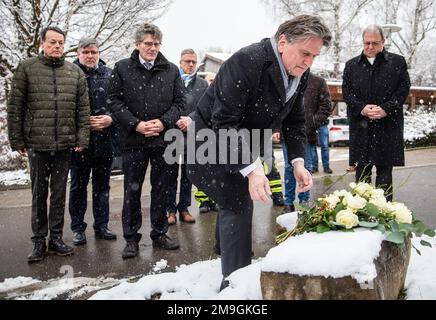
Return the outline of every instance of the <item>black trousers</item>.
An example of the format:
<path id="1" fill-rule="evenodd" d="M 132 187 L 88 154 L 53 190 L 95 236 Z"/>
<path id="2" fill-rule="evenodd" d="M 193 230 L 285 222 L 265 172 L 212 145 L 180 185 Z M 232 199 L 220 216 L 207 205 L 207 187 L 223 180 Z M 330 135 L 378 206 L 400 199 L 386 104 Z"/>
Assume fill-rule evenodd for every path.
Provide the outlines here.
<path id="1" fill-rule="evenodd" d="M 113 157 L 101 157 L 95 154 L 90 150 L 86 150 L 82 152 L 72 152 L 71 175 L 71 180 L 69 210 L 71 218 L 71 230 L 74 232 L 84 232 L 88 224 L 84 223 L 84 218 L 87 208 L 87 188 L 91 172 L 92 170 L 92 204 L 94 220 L 93 228 L 97 230 L 107 227 L 109 220 L 109 208 L 110 176 Z"/>
<path id="2" fill-rule="evenodd" d="M 251 264 L 252 240 L 252 228 L 253 206 L 253 201 L 247 199 L 244 210 L 240 212 L 236 212 L 219 208 L 218 209 L 216 224 L 216 232 L 215 236 L 216 240 L 215 249 L 216 253 L 221 255 L 221 263 L 222 273 L 224 278 L 231 274 L 235 270 L 242 268 Z"/>
<path id="3" fill-rule="evenodd" d="M 170 165 L 170 179 L 169 192 L 170 190 L 168 201 L 169 201 L 167 210 L 170 212 L 174 212 L 178 211 L 180 213 L 187 210 L 190 205 L 191 207 L 192 188 L 192 184 L 187 175 L 186 160 L 187 162 L 186 152 L 184 155 L 184 159 L 182 164 L 177 163 Z M 181 168 L 180 179 L 180 187 L 179 200 L 177 204 L 177 197 L 178 177 L 179 167 Z"/>
<path id="4" fill-rule="evenodd" d="M 170 172 L 169 165 L 165 162 L 164 155 L 165 148 L 160 147 L 154 148 L 145 148 L 123 151 L 124 195 L 122 214 L 123 234 L 126 241 L 134 241 L 139 242 L 142 236 L 139 232 L 142 225 L 141 197 L 143 184 L 147 168 L 149 163 L 151 164 L 151 173 L 150 177 L 151 191 L 151 200 L 150 211 L 151 229 L 150 236 L 153 240 L 168 232 L 168 224 L 166 214 L 168 200 Z"/>
<path id="5" fill-rule="evenodd" d="M 50 238 L 61 238 L 63 234 L 64 218 L 66 194 L 66 187 L 71 156 L 71 151 L 67 150 L 52 152 L 48 152 L 34 151 L 30 149 L 28 151 L 32 192 L 32 208 L 31 223 L 33 235 L 32 240 L 45 239 L 48 234 L 48 230 L 50 230 Z M 50 187 L 50 203 L 48 217 L 47 216 L 47 200 Z"/>
<path id="6" fill-rule="evenodd" d="M 377 188 L 381 188 L 385 191 L 385 195 L 388 201 L 392 201 L 393 197 L 393 192 L 392 181 L 393 183 L 392 174 L 393 166 L 381 166 L 375 165 L 376 169 L 376 179 L 375 184 Z M 373 165 L 358 165 L 356 168 L 356 173 L 355 177 L 356 183 L 362 181 L 368 183 L 372 183 L 372 171 Z"/>

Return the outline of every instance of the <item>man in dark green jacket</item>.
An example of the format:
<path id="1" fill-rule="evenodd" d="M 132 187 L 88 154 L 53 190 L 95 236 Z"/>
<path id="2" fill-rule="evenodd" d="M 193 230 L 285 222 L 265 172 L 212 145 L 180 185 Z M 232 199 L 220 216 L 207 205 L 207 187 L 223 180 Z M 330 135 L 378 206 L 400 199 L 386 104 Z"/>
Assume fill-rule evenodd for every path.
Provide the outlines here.
<path id="1" fill-rule="evenodd" d="M 20 63 L 14 75 L 10 97 L 7 105 L 9 138 L 12 150 L 16 150 L 23 155 L 29 154 L 30 172 L 32 188 L 32 218 L 31 216 L 33 250 L 28 257 L 28 263 L 42 260 L 47 250 L 45 239 L 50 228 L 50 237 L 48 245 L 48 252 L 63 256 L 73 254 L 73 249 L 65 244 L 62 239 L 63 232 L 67 177 L 70 164 L 71 149 L 81 151 L 89 145 L 89 121 L 90 111 L 86 80 L 82 71 L 75 65 L 64 60 L 64 49 L 65 35 L 63 31 L 56 27 L 47 27 L 41 31 L 41 45 L 43 52 L 38 57 L 30 58 Z M 49 183 L 50 185 L 50 208 L 47 220 L 47 200 Z"/>

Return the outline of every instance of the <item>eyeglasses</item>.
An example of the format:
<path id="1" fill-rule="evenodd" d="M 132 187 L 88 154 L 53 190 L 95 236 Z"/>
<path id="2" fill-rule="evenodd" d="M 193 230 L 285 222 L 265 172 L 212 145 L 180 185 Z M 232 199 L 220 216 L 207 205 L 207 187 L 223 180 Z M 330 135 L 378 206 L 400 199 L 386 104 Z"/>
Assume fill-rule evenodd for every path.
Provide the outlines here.
<path id="1" fill-rule="evenodd" d="M 142 42 L 142 43 L 146 48 L 150 48 L 154 46 L 154 47 L 159 48 L 160 48 L 161 44 L 160 42 Z"/>
<path id="2" fill-rule="evenodd" d="M 197 61 L 193 60 L 183 60 L 181 61 L 187 64 L 191 64 L 191 63 L 195 65 L 196 63 L 197 65 Z"/>
<path id="3" fill-rule="evenodd" d="M 93 55 L 98 55 L 99 53 L 99 51 L 92 51 L 85 50 L 81 51 L 81 54 L 86 55 L 90 54 Z"/>
<path id="4" fill-rule="evenodd" d="M 378 46 L 384 41 L 367 41 L 363 43 L 365 44 L 364 45 L 367 47 L 369 47 L 371 45 L 374 47 Z"/>

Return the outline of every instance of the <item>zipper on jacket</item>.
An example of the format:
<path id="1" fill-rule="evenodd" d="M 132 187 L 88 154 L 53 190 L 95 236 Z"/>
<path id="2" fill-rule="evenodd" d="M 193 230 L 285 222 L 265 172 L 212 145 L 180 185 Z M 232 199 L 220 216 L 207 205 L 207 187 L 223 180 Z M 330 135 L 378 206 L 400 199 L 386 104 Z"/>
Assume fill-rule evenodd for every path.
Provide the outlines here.
<path id="1" fill-rule="evenodd" d="M 56 151 L 58 151 L 58 97 L 57 86 L 56 77 L 55 66 L 52 66 L 53 74 L 54 95 L 55 109 L 55 129 L 54 127 L 55 132 L 54 133 L 55 135 Z"/>

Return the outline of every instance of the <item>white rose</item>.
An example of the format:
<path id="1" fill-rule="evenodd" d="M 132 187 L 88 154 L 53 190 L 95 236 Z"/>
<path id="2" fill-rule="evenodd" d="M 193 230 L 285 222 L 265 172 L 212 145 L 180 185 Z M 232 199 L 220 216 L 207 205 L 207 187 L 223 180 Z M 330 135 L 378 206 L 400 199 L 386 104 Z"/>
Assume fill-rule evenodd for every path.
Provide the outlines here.
<path id="1" fill-rule="evenodd" d="M 351 194 L 347 194 L 344 198 L 342 203 L 349 208 L 355 211 L 364 208 L 367 202 L 364 198 L 360 197 L 359 195 L 353 196 Z"/>
<path id="2" fill-rule="evenodd" d="M 349 209 L 345 209 L 338 212 L 336 216 L 336 222 L 341 225 L 345 226 L 346 229 L 350 229 L 355 226 L 357 226 L 359 222 L 358 217 L 357 215 L 353 213 L 353 211 Z"/>
<path id="3" fill-rule="evenodd" d="M 368 196 L 371 190 L 373 190 L 373 188 L 370 184 L 361 182 L 359 182 L 354 189 L 356 193 L 360 195 L 361 196 Z"/>
<path id="4" fill-rule="evenodd" d="M 388 205 L 385 197 L 383 196 L 381 197 L 371 198 L 369 201 L 369 203 L 373 204 L 378 207 L 378 208 L 382 210 L 386 209 Z"/>
<path id="5" fill-rule="evenodd" d="M 384 190 L 382 189 L 374 189 L 369 192 L 370 198 L 379 198 L 384 197 L 382 198 L 386 197 L 384 195 Z"/>
<path id="6" fill-rule="evenodd" d="M 335 194 L 331 194 L 325 198 L 326 204 L 327 202 L 328 209 L 332 210 L 332 208 L 333 210 L 340 201 L 340 198 L 336 195 Z"/>
<path id="7" fill-rule="evenodd" d="M 344 189 L 343 189 L 339 191 L 338 190 L 334 191 L 333 194 L 339 197 L 343 197 L 344 196 L 347 194 L 349 194 L 349 192 Z"/>
<path id="8" fill-rule="evenodd" d="M 395 219 L 398 223 L 406 223 L 411 224 L 412 222 L 412 213 L 403 203 L 393 202 L 389 205 L 390 212 L 394 215 Z"/>
<path id="9" fill-rule="evenodd" d="M 351 189 L 352 189 L 356 188 L 357 184 L 355 182 L 351 182 L 349 185 Z"/>

